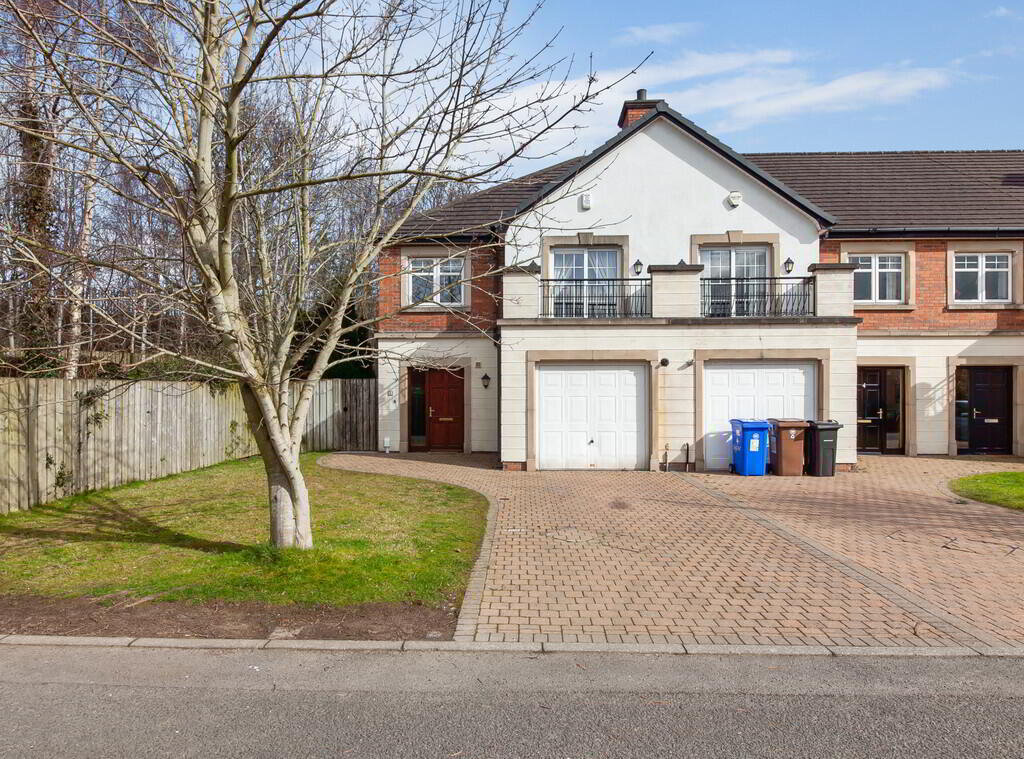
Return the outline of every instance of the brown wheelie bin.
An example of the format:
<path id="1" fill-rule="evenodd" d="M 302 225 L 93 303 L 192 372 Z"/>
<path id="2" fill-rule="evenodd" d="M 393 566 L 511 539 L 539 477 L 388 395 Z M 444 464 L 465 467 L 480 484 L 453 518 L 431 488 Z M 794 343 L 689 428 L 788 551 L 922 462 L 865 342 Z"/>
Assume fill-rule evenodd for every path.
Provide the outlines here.
<path id="1" fill-rule="evenodd" d="M 805 439 L 809 422 L 798 419 L 767 419 L 772 425 L 772 432 L 770 437 L 769 466 L 773 474 L 780 476 L 802 476 L 804 472 L 804 455 Z"/>

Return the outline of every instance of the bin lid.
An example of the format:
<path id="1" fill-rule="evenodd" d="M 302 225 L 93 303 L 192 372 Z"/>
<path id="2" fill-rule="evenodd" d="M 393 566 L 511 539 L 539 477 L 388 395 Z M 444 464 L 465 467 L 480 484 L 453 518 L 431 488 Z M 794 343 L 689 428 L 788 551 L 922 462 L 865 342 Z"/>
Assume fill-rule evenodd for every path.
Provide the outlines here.
<path id="1" fill-rule="evenodd" d="M 813 427 L 820 430 L 836 430 L 840 429 L 844 426 L 834 420 L 812 420 L 808 423 Z"/>
<path id="2" fill-rule="evenodd" d="M 805 428 L 810 426 L 810 422 L 800 419 L 782 419 L 770 418 L 768 421 L 774 426 L 781 428 Z"/>
<path id="3" fill-rule="evenodd" d="M 738 425 L 743 429 L 760 430 L 770 429 L 771 425 L 768 421 L 761 419 L 731 419 L 730 422 L 733 426 Z"/>

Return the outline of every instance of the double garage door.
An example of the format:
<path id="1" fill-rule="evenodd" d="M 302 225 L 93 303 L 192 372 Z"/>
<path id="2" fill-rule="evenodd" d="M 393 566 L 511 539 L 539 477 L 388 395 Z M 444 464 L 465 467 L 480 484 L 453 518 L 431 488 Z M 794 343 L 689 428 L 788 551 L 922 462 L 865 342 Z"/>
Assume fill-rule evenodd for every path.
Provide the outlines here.
<path id="1" fill-rule="evenodd" d="M 539 469 L 645 469 L 649 467 L 648 440 L 648 386 L 646 365 L 581 363 L 577 364 L 540 364 L 537 371 L 537 465 Z"/>
<path id="2" fill-rule="evenodd" d="M 647 469 L 650 462 L 648 422 L 649 418 L 648 365 L 581 363 L 577 364 L 540 364 L 537 371 L 537 465 L 539 469 Z M 749 362 L 708 362 L 704 364 L 704 456 L 707 469 L 727 469 L 731 460 L 731 418 L 814 418 L 817 413 L 817 375 L 815 362 Z"/>
<path id="3" fill-rule="evenodd" d="M 707 362 L 704 369 L 704 449 L 705 467 L 709 469 L 727 469 L 731 460 L 731 418 L 790 418 L 811 419 L 817 417 L 817 387 L 816 366 L 815 362 L 747 362 Z"/>

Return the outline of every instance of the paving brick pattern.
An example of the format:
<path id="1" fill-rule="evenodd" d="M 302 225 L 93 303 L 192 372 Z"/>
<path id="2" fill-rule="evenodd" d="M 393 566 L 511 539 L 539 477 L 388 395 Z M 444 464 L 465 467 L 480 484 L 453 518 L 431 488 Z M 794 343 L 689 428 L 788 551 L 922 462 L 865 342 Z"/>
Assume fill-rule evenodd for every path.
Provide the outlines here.
<path id="1" fill-rule="evenodd" d="M 951 477 L 972 472 L 1024 467 L 1021 463 L 895 458 L 869 460 L 863 471 L 830 478 L 762 478 L 647 472 L 501 472 L 492 456 L 330 454 L 321 460 L 328 466 L 440 480 L 476 489 L 492 500 L 492 518 L 483 557 L 465 600 L 456 639 L 481 641 L 879 646 L 1022 645 L 1024 558 L 1011 548 L 1024 538 L 1024 515 L 992 507 L 955 503 L 942 484 Z M 955 538 L 969 551 L 944 545 Z"/>
<path id="2" fill-rule="evenodd" d="M 873 571 L 925 601 L 993 637 L 992 645 L 1024 646 L 1024 512 L 981 504 L 962 502 L 945 487 L 950 479 L 976 473 L 1024 469 L 1021 459 L 862 457 L 858 472 L 840 474 L 833 478 L 742 478 L 719 474 L 687 475 L 745 505 L 751 506 L 772 520 L 863 567 Z"/>

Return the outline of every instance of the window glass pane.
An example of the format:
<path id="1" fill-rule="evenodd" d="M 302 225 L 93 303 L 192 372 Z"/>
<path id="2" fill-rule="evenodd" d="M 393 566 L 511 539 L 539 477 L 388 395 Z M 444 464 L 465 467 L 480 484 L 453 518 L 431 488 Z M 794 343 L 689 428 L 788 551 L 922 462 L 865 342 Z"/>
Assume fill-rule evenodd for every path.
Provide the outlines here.
<path id="1" fill-rule="evenodd" d="M 854 300 L 863 301 L 870 301 L 872 298 L 871 285 L 871 272 L 858 270 L 854 272 Z"/>
<path id="2" fill-rule="evenodd" d="M 570 252 L 556 252 L 554 256 L 555 278 L 560 279 L 583 279 L 584 271 L 584 256 L 582 252 L 578 251 Z"/>
<path id="3" fill-rule="evenodd" d="M 903 258 L 897 255 L 884 255 L 878 257 L 878 266 L 879 270 L 901 270 Z"/>
<path id="4" fill-rule="evenodd" d="M 901 282 L 902 276 L 900 272 L 886 271 L 880 271 L 878 275 L 878 300 L 883 301 L 897 301 L 901 299 Z"/>
<path id="5" fill-rule="evenodd" d="M 955 289 L 954 296 L 955 300 L 978 300 L 979 296 L 979 280 L 977 271 L 956 271 L 954 279 L 955 285 Z"/>
<path id="6" fill-rule="evenodd" d="M 978 264 L 978 256 L 972 255 L 956 255 L 954 260 L 955 268 L 956 269 L 960 270 L 977 268 Z"/>
<path id="7" fill-rule="evenodd" d="M 454 274 L 461 277 L 463 268 L 463 259 L 459 258 L 453 258 L 440 261 L 439 270 L 443 273 Z"/>
<path id="8" fill-rule="evenodd" d="M 613 250 L 588 250 L 588 279 L 612 279 L 617 277 L 617 252 Z"/>
<path id="9" fill-rule="evenodd" d="M 1009 269 L 1009 256 L 1004 254 L 994 254 L 985 256 L 985 267 L 987 270 L 998 269 Z"/>
<path id="10" fill-rule="evenodd" d="M 849 256 L 849 263 L 856 265 L 857 269 L 868 270 L 872 269 L 872 260 L 870 256 Z"/>
<path id="11" fill-rule="evenodd" d="M 445 304 L 456 304 L 461 303 L 461 285 L 457 284 L 460 277 L 447 275 L 441 275 L 441 287 L 445 288 L 438 293 L 438 302 Z"/>
<path id="12" fill-rule="evenodd" d="M 736 277 L 767 277 L 767 249 L 763 248 L 740 248 L 736 250 Z"/>
<path id="13" fill-rule="evenodd" d="M 410 294 L 412 302 L 416 303 L 427 299 L 433 291 L 433 279 L 432 274 L 412 274 L 410 278 L 411 282 L 411 287 Z"/>
<path id="14" fill-rule="evenodd" d="M 985 296 L 986 300 L 1009 300 L 1009 272 L 1005 270 L 987 270 L 985 273 Z"/>
<path id="15" fill-rule="evenodd" d="M 700 252 L 701 263 L 704 265 L 703 278 L 729 278 L 731 275 L 731 251 L 727 249 L 710 249 L 702 248 Z"/>
<path id="16" fill-rule="evenodd" d="M 409 258 L 409 266 L 411 270 L 416 271 L 432 269 L 436 263 L 436 259 L 432 258 Z"/>

